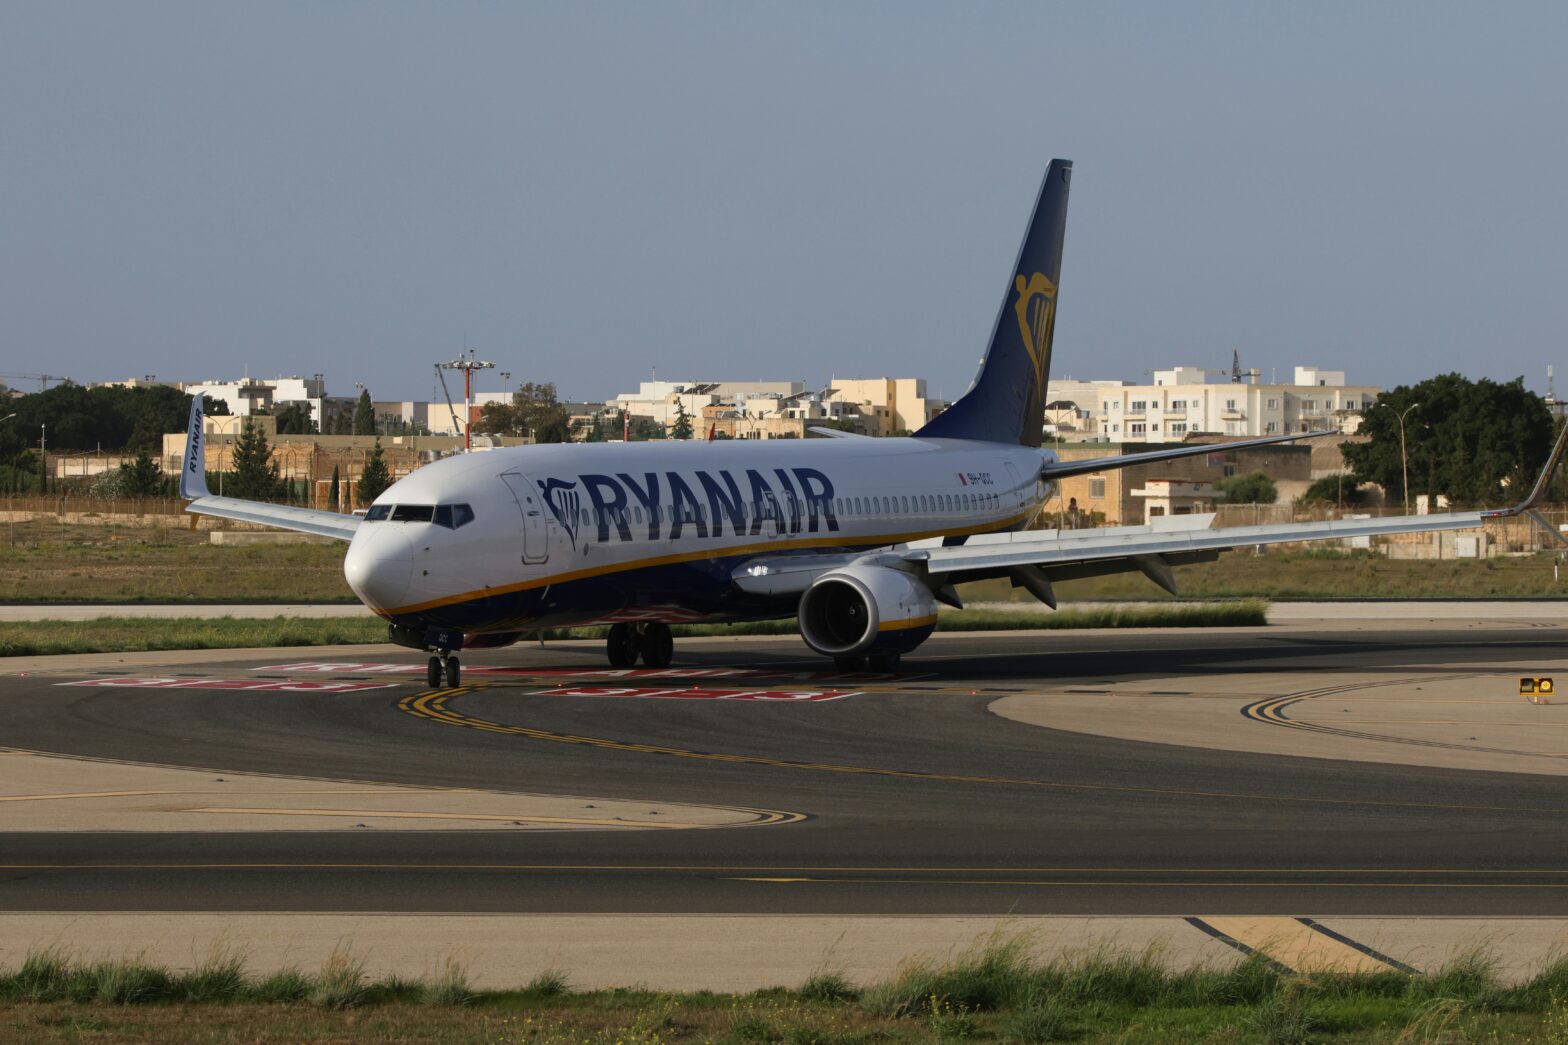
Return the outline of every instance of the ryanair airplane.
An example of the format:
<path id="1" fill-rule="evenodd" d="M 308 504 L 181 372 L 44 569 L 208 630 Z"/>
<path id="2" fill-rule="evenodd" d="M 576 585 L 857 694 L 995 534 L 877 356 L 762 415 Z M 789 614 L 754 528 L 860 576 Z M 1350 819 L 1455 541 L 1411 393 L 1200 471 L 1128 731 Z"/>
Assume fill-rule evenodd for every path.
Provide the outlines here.
<path id="1" fill-rule="evenodd" d="M 960 607 L 956 584 L 1004 576 L 1054 608 L 1053 581 L 1133 570 L 1174 592 L 1172 566 L 1210 560 L 1229 547 L 1476 527 L 1486 518 L 1527 512 L 1539 498 L 1562 450 L 1561 438 L 1529 499 L 1502 511 L 1211 529 L 1212 515 L 1171 516 L 1151 526 L 1059 531 L 1026 530 L 1064 477 L 1213 452 L 1211 444 L 1064 463 L 1040 446 L 1072 163 L 1050 163 L 978 375 L 964 397 L 908 438 L 871 438 L 824 430 L 816 440 L 610 443 L 523 446 L 457 456 L 429 464 L 389 487 L 361 517 L 212 496 L 206 489 L 201 396 L 193 401 L 181 491 L 191 511 L 347 540 L 345 577 L 362 602 L 388 622 L 391 641 L 429 653 L 429 685 L 459 684 L 459 650 L 503 646 L 540 630 L 609 623 L 608 659 L 616 667 L 669 665 L 674 647 L 669 624 L 797 617 L 804 642 L 845 670 L 890 670 L 934 631 L 939 603 Z M 1305 438 L 1299 434 L 1223 444 L 1231 449 Z"/>

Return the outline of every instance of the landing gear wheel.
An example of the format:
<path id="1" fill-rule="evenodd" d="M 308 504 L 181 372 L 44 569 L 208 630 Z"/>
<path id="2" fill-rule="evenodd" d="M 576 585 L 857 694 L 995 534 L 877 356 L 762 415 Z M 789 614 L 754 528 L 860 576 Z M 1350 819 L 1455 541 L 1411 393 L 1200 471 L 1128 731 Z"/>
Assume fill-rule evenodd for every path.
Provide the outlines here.
<path id="1" fill-rule="evenodd" d="M 427 665 L 427 687 L 433 689 L 441 687 L 443 670 L 440 657 L 432 655 L 429 659 Z"/>
<path id="2" fill-rule="evenodd" d="M 635 666 L 640 652 L 636 637 L 629 624 L 618 623 L 611 626 L 607 640 L 606 649 L 608 659 L 611 666 L 617 668 L 629 668 Z"/>
<path id="3" fill-rule="evenodd" d="M 460 685 L 461 670 L 459 658 L 454 655 L 447 657 L 445 668 L 446 686 L 451 687 L 456 687 Z"/>
<path id="4" fill-rule="evenodd" d="M 871 671 L 881 673 L 891 673 L 897 670 L 900 660 L 900 654 L 896 653 L 874 655 L 869 658 L 869 666 Z"/>
<path id="5" fill-rule="evenodd" d="M 865 658 L 858 656 L 838 656 L 833 658 L 835 667 L 842 672 L 862 672 L 865 662 Z"/>
<path id="6" fill-rule="evenodd" d="M 655 622 L 644 625 L 637 637 L 642 662 L 649 668 L 663 668 L 669 665 L 673 656 L 673 639 L 670 628 L 664 623 Z"/>

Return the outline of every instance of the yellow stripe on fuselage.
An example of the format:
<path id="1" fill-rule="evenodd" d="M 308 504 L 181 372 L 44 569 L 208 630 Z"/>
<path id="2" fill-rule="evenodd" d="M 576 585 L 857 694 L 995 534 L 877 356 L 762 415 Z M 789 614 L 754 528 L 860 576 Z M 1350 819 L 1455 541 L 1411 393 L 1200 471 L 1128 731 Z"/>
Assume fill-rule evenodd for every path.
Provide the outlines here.
<path id="1" fill-rule="evenodd" d="M 793 539 L 775 539 L 762 543 L 696 550 L 621 562 L 571 571 L 512 584 L 470 591 L 393 609 L 371 607 L 373 611 L 384 617 L 413 614 L 469 601 L 622 572 L 693 561 L 782 550 L 833 547 L 850 549 L 882 547 L 937 537 L 966 536 L 1003 530 L 1032 516 L 1037 508 L 1032 508 L 1003 519 L 964 528 L 857 537 L 844 535 Z"/>

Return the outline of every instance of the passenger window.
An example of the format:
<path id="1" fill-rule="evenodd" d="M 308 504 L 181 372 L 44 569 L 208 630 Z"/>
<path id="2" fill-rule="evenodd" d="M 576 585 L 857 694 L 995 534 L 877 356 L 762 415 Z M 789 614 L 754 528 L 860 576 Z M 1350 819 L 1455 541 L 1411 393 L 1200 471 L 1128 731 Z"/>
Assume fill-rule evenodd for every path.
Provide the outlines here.
<path id="1" fill-rule="evenodd" d="M 391 511 L 391 506 L 384 504 L 377 504 L 372 506 L 368 509 L 365 517 L 366 521 L 381 521 L 387 519 Z"/>
<path id="2" fill-rule="evenodd" d="M 428 505 L 400 505 L 393 508 L 390 521 L 413 522 L 432 522 L 435 507 Z"/>

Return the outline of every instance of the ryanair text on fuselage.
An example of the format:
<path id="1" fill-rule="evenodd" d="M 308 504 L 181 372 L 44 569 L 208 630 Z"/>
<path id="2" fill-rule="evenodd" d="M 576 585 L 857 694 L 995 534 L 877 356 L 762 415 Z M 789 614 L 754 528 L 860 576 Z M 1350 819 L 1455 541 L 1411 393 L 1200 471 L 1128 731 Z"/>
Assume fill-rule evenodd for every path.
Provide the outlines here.
<path id="1" fill-rule="evenodd" d="M 574 545 L 585 525 L 596 527 L 598 542 L 605 543 L 615 537 L 622 541 L 720 537 L 728 530 L 734 536 L 761 535 L 776 526 L 778 532 L 794 534 L 839 531 L 833 504 L 835 493 L 832 481 L 817 468 L 795 467 L 763 470 L 747 469 L 738 474 L 726 469 L 604 474 L 584 473 L 571 480 L 552 478 L 537 480 L 543 498 Z M 579 490 L 586 494 L 589 504 L 582 505 Z"/>

